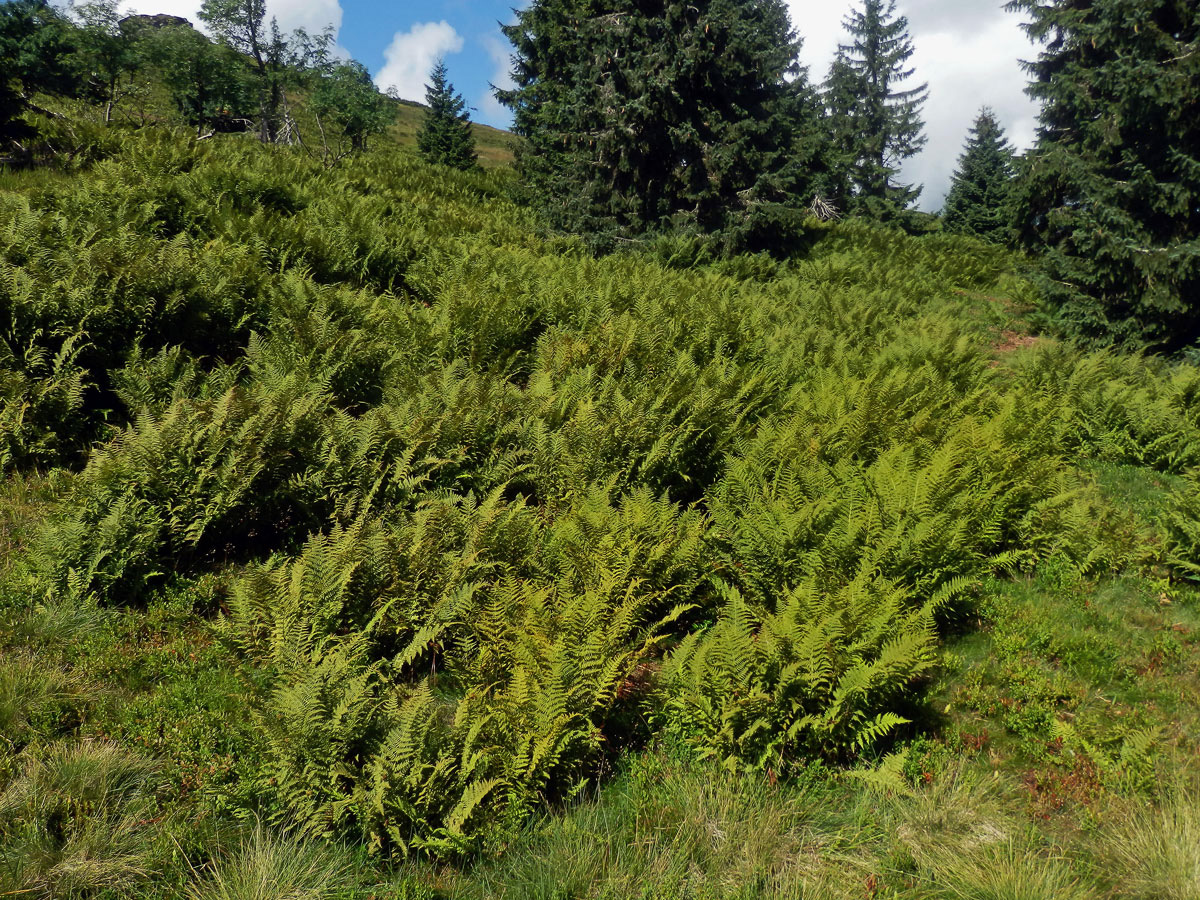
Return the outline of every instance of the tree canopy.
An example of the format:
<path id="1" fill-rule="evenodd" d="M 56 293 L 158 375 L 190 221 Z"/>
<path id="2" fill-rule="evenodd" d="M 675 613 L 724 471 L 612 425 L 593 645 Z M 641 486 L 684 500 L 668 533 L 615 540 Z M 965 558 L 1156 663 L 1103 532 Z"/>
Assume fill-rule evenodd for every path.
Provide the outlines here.
<path id="1" fill-rule="evenodd" d="M 0 4 L 0 151 L 23 148 L 21 142 L 34 135 L 34 129 L 20 117 L 30 108 L 32 94 L 39 92 L 74 94 L 81 90 L 82 84 L 77 67 L 75 35 L 69 23 L 45 0 L 9 0 Z"/>
<path id="2" fill-rule="evenodd" d="M 361 63 L 353 60 L 332 65 L 328 70 L 321 73 L 313 92 L 312 105 L 315 115 L 329 117 L 339 128 L 343 139 L 348 142 L 350 149 L 362 151 L 366 149 L 368 137 L 383 131 L 393 117 L 387 101 L 374 87 L 369 73 Z"/>
<path id="3" fill-rule="evenodd" d="M 1076 0 L 1014 0 L 1008 7 L 1029 17 L 1028 32 L 1046 48 L 1027 68 L 1034 78 L 1028 92 L 1042 104 L 1037 144 L 1029 154 L 1017 192 L 1019 241 L 1042 254 L 1045 292 L 1058 308 L 1060 321 L 1075 335 L 1104 342 L 1126 338 L 1169 350 L 1200 340 L 1200 110 L 1200 7 L 1192 0 L 1116 0 L 1104 3 L 1081 3 Z"/>
<path id="4" fill-rule="evenodd" d="M 258 95 L 258 131 L 263 142 L 291 142 L 294 124 L 287 109 L 286 88 L 288 47 L 274 19 L 267 23 L 265 0 L 205 0 L 198 15 L 221 42 L 251 61 Z"/>
<path id="5" fill-rule="evenodd" d="M 607 0 L 534 0 L 504 32 L 513 43 L 516 87 L 497 95 L 514 113 L 514 130 L 526 140 L 517 167 L 554 224 L 571 231 L 620 237 L 635 236 L 668 224 L 724 234 L 729 241 L 745 244 L 799 198 L 804 167 L 796 152 L 804 128 L 816 119 L 805 70 L 796 61 L 801 41 L 792 30 L 785 5 L 777 0 L 654 0 L 632 6 Z"/>
<path id="6" fill-rule="evenodd" d="M 984 106 L 971 129 L 963 152 L 959 159 L 943 209 L 946 230 L 971 235 L 995 242 L 1003 242 L 1009 233 L 1010 203 L 1014 173 L 1014 152 L 992 110 Z"/>

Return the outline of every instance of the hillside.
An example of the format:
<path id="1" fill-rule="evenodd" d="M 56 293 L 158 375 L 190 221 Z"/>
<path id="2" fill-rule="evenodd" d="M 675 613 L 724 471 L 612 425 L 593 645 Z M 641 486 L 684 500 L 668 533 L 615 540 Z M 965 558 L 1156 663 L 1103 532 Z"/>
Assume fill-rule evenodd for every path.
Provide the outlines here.
<path id="1" fill-rule="evenodd" d="M 867 223 L 808 224 L 792 257 L 710 257 L 701 242 L 669 237 L 598 259 L 573 238 L 546 236 L 497 171 L 461 173 L 422 164 L 407 147 L 417 110 L 406 106 L 392 138 L 329 169 L 296 148 L 266 147 L 242 134 L 203 140 L 165 128 L 109 132 L 68 171 L 9 173 L 0 184 L 0 468 L 0 894 L 40 897 L 583 898 L 1193 898 L 1200 895 L 1200 481 L 1200 368 L 1185 363 L 1079 349 L 1032 333 L 1025 317 L 1037 299 L 1012 254 L 962 237 L 911 237 Z M 502 163 L 504 137 L 481 132 L 491 160 Z"/>
<path id="2" fill-rule="evenodd" d="M 511 165 L 513 158 L 513 145 L 517 138 L 508 132 L 478 123 L 472 123 L 472 131 L 474 135 L 480 164 L 484 169 Z M 395 143 L 403 147 L 415 147 L 417 134 L 420 128 L 426 109 L 421 105 L 402 101 L 396 104 L 396 121 L 391 130 L 390 136 Z"/>

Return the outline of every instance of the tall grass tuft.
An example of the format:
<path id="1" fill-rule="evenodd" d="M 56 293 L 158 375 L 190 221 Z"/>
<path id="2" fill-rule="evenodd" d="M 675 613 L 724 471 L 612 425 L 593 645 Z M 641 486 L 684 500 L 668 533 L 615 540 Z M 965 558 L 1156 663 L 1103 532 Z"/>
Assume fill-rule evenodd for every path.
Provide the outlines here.
<path id="1" fill-rule="evenodd" d="M 79 743 L 53 746 L 25 760 L 23 771 L 0 792 L 0 894 L 7 892 L 34 900 L 85 897 L 107 890 L 119 895 L 129 893 L 151 874 L 154 831 L 151 826 L 155 769 L 151 763 L 108 744 Z"/>
<path id="2" fill-rule="evenodd" d="M 1083 885 L 1064 858 L 1042 855 L 1034 849 L 1016 840 L 1007 840 L 996 844 L 983 845 L 968 855 L 935 852 L 931 855 L 936 859 L 932 880 L 937 896 L 951 900 L 1085 900 L 1096 897 L 1091 887 Z"/>
<path id="3" fill-rule="evenodd" d="M 351 879 L 351 867 L 332 847 L 310 842 L 302 842 L 272 831 L 258 823 L 232 854 L 217 861 L 208 875 L 189 886 L 188 897 L 192 900 L 317 900 L 342 895 Z"/>
<path id="4" fill-rule="evenodd" d="M 75 685 L 67 675 L 58 669 L 37 664 L 33 658 L 19 656 L 0 660 L 0 756 L 19 750 L 31 736 L 34 728 L 48 718 L 53 717 L 65 703 L 78 695 Z"/>
<path id="5" fill-rule="evenodd" d="M 1137 900 L 1197 900 L 1200 896 L 1200 795 L 1195 786 L 1176 786 L 1168 790 L 1158 804 L 1141 806 L 1133 809 L 1111 828 L 1106 829 L 1100 841 L 1099 854 L 1110 875 L 1118 880 L 1121 896 Z"/>

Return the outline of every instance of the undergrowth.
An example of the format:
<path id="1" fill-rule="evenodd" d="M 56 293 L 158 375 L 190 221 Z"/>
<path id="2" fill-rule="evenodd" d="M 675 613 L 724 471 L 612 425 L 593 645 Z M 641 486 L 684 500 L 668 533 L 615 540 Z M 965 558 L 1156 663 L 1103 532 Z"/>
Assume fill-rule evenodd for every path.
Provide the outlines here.
<path id="1" fill-rule="evenodd" d="M 681 245 L 593 258 L 570 240 L 539 238 L 527 213 L 506 199 L 503 173 L 451 173 L 383 148 L 332 170 L 238 139 L 200 144 L 162 130 L 120 136 L 86 172 L 0 193 L 0 465 L 8 479 L 0 520 L 4 660 L 0 660 L 0 886 L 46 897 L 146 891 L 199 897 L 336 896 L 929 896 L 950 897 L 1195 896 L 1186 793 L 1156 790 L 1161 767 L 1191 773 L 1195 708 L 1194 581 L 1199 570 L 1200 370 L 1186 364 L 1077 350 L 1045 339 L 1011 351 L 1002 336 L 1031 295 L 1004 252 L 947 235 L 913 238 L 863 224 L 808 225 L 807 251 L 791 259 L 703 260 Z M 1159 804 L 1127 821 L 1130 837 L 1110 842 L 1101 796 Z"/>

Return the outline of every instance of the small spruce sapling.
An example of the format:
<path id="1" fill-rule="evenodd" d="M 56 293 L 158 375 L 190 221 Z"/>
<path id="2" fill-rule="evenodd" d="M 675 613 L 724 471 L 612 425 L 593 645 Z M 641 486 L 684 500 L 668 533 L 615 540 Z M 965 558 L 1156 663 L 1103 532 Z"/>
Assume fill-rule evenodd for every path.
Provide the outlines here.
<path id="1" fill-rule="evenodd" d="M 454 88 L 447 78 L 447 69 L 443 61 L 439 60 L 430 73 L 430 83 L 426 86 L 427 110 L 423 124 L 417 138 L 418 150 L 427 161 L 469 171 L 477 165 L 474 136 L 471 131 L 470 120 L 463 97 L 455 92 Z"/>
<path id="2" fill-rule="evenodd" d="M 1014 173 L 1014 152 L 992 110 L 984 106 L 977 117 L 958 162 L 944 206 L 943 212 L 946 229 L 952 232 L 970 235 L 994 242 L 1003 242 L 1009 234 L 1009 204 Z"/>

